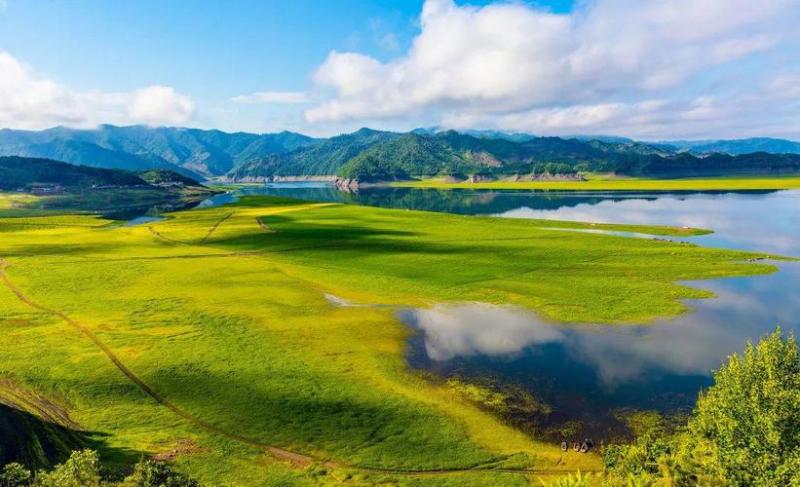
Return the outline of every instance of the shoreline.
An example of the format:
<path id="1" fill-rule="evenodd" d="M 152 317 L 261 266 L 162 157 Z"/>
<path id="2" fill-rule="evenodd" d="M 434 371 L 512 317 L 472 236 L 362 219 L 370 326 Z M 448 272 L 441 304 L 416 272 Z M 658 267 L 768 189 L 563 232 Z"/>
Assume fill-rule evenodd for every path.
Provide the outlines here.
<path id="1" fill-rule="evenodd" d="M 677 191 L 689 190 L 708 191 L 746 191 L 800 189 L 800 176 L 792 176 L 776 177 L 728 177 L 706 178 L 664 179 L 591 179 L 584 181 L 493 181 L 471 183 L 467 182 L 449 182 L 437 180 L 425 180 L 387 183 L 386 187 L 425 189 L 510 189 L 582 191 Z"/>

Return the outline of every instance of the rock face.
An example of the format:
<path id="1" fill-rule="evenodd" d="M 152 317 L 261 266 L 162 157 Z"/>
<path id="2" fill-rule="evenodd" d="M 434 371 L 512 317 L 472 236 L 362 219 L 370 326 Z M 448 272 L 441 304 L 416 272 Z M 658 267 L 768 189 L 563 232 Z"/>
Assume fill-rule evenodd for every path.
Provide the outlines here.
<path id="1" fill-rule="evenodd" d="M 471 183 L 476 183 L 493 181 L 495 179 L 491 177 L 483 175 L 473 174 L 474 175 L 470 175 L 467 179 L 466 182 Z"/>
<path id="2" fill-rule="evenodd" d="M 319 176 L 252 176 L 236 178 L 232 178 L 228 177 L 219 179 L 224 182 L 237 183 L 257 183 L 280 182 L 330 182 L 334 183 L 338 178 L 334 176 L 324 175 Z"/>
<path id="3" fill-rule="evenodd" d="M 328 175 L 313 175 L 309 176 L 273 176 L 271 179 L 272 182 L 334 182 L 338 179 L 336 176 Z"/>
<path id="4" fill-rule="evenodd" d="M 544 172 L 546 173 L 519 175 L 515 175 L 505 179 L 508 181 L 582 181 L 586 179 L 580 174 L 552 174 Z"/>
<path id="5" fill-rule="evenodd" d="M 362 185 L 358 180 L 354 179 L 346 179 L 337 177 L 334 181 L 334 185 L 340 190 L 346 192 L 357 192 Z"/>

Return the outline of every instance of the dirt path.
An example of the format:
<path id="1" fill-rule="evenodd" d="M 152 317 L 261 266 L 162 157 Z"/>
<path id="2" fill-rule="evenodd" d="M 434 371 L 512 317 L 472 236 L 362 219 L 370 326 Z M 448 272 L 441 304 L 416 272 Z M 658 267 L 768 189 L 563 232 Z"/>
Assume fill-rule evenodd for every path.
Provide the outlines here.
<path id="1" fill-rule="evenodd" d="M 221 224 L 233 216 L 236 212 L 230 212 L 218 220 L 209 230 L 205 236 L 201 239 L 199 243 L 203 244 L 207 242 L 215 232 Z"/>
<path id="2" fill-rule="evenodd" d="M 319 460 L 308 456 L 270 445 L 267 445 L 240 435 L 228 432 L 193 415 L 174 404 L 162 396 L 146 383 L 124 364 L 112 350 L 89 329 L 59 310 L 53 309 L 32 300 L 19 289 L 9 278 L 6 271 L 8 265 L 6 261 L 0 258 L 0 280 L 19 300 L 34 309 L 57 317 L 71 326 L 93 342 L 123 374 L 145 393 L 157 402 L 181 417 L 206 430 L 267 451 L 276 458 L 287 460 L 293 463 L 306 465 Z M 327 466 L 335 466 L 327 462 L 320 462 Z"/>
<path id="3" fill-rule="evenodd" d="M 191 245 L 190 243 L 175 239 L 166 236 L 156 230 L 151 226 L 147 226 L 148 231 L 159 240 L 163 241 L 167 243 L 171 243 L 185 245 Z"/>
<path id="4" fill-rule="evenodd" d="M 263 217 L 258 217 L 257 216 L 256 221 L 259 227 L 266 233 L 277 233 L 276 230 L 275 230 L 271 228 L 260 219 Z"/>
<path id="5" fill-rule="evenodd" d="M 168 237 L 161 233 L 152 226 L 147 226 L 147 228 L 154 237 L 165 242 L 186 245 L 205 245 L 213 235 L 224 222 L 234 216 L 236 212 L 229 212 L 223 216 L 210 227 L 205 236 L 198 241 L 190 242 L 176 239 Z M 316 204 L 301 205 L 275 211 L 268 214 L 256 217 L 255 220 L 259 227 L 267 233 L 276 233 L 276 231 L 264 223 L 261 219 L 273 215 L 306 210 L 320 208 L 337 205 L 337 203 L 314 203 Z"/>
<path id="6" fill-rule="evenodd" d="M 223 223 L 235 214 L 235 212 L 231 212 L 226 214 L 212 225 L 202 239 L 197 242 L 190 242 L 176 239 L 166 236 L 157 230 L 152 226 L 148 225 L 147 228 L 150 233 L 159 240 L 169 243 L 191 246 L 196 245 L 203 245 L 210 239 L 219 227 Z"/>

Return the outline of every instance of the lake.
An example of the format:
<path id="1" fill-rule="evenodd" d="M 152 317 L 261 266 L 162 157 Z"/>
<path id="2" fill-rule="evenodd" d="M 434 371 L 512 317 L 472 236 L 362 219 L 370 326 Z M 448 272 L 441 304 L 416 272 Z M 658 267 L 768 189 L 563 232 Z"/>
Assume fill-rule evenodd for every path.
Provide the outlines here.
<path id="1" fill-rule="evenodd" d="M 719 367 L 730 353 L 742 351 L 748 340 L 756 340 L 780 324 L 786 330 L 800 331 L 800 263 L 782 263 L 780 271 L 771 275 L 689 283 L 714 292 L 718 298 L 689 301 L 692 311 L 679 317 L 640 326 L 607 326 L 588 323 L 560 324 L 545 322 L 533 312 L 507 307 L 468 303 L 399 311 L 399 318 L 418 331 L 409 341 L 408 363 L 411 367 L 500 387 L 520 387 L 551 408 L 551 414 L 509 418 L 558 440 L 570 430 L 570 435 L 610 439 L 626 434 L 618 413 L 628 410 L 656 410 L 671 416 L 690 412 L 699 391 L 711 384 L 711 370 Z M 327 185 L 299 183 L 244 188 L 238 194 L 267 194 L 307 199 L 513 218 L 541 218 L 600 222 L 655 224 L 701 227 L 715 230 L 714 234 L 686 239 L 701 245 L 769 252 L 800 257 L 800 191 L 691 193 L 428 190 L 400 188 L 373 189 L 347 194 Z M 235 200 L 237 194 L 226 194 L 204 204 L 218 204 Z"/>

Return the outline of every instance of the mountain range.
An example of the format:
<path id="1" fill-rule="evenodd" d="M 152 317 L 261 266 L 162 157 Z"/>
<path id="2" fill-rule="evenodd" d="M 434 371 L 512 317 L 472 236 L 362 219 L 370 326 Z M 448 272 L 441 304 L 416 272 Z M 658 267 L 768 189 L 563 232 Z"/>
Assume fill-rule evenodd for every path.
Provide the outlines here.
<path id="1" fill-rule="evenodd" d="M 658 144 L 678 150 L 687 151 L 698 154 L 715 153 L 727 153 L 733 155 L 738 155 L 757 152 L 763 152 L 781 154 L 789 153 L 794 154 L 800 154 L 800 142 L 785 139 L 781 139 L 762 137 L 754 138 L 728 140 L 665 141 Z"/>
<path id="2" fill-rule="evenodd" d="M 800 143 L 788 140 L 763 138 L 734 140 L 642 142 L 624 138 L 603 136 L 549 137 L 493 131 L 441 131 L 434 129 L 419 129 L 405 133 L 379 131 L 365 128 L 355 132 L 328 138 L 314 138 L 291 132 L 260 134 L 166 127 L 100 125 L 97 129 L 84 130 L 59 127 L 40 131 L 0 130 L 0 154 L 52 159 L 89 166 L 140 171 L 151 169 L 171 170 L 193 178 L 220 178 L 232 181 L 266 180 L 286 176 L 331 176 L 360 181 L 380 181 L 435 176 L 469 177 L 477 175 L 491 177 L 510 175 L 572 175 L 582 171 L 613 172 L 632 175 L 684 175 L 725 174 L 739 172 L 800 172 Z"/>
<path id="3" fill-rule="evenodd" d="M 0 156 L 20 156 L 52 159 L 82 165 L 138 171 L 148 169 L 169 169 L 189 176 L 207 178 L 224 174 L 241 163 L 275 153 L 287 152 L 314 143 L 315 139 L 297 133 L 285 132 L 271 134 L 229 133 L 220 131 L 181 128 L 136 126 L 120 127 L 109 125 L 102 125 L 95 129 L 83 130 L 58 127 L 41 131 L 0 130 Z"/>
<path id="4" fill-rule="evenodd" d="M 407 133 L 383 132 L 366 128 L 353 133 L 337 136 L 288 152 L 276 153 L 238 165 L 226 175 L 231 181 L 259 181 L 299 175 L 335 175 L 344 181 L 377 182 L 439 176 L 459 179 L 512 177 L 521 178 L 576 177 L 579 172 L 606 172 L 638 176 L 669 177 L 800 171 L 800 154 L 772 154 L 764 152 L 735 155 L 716 153 L 700 155 L 659 144 L 651 144 L 623 139 L 606 140 L 551 137 L 508 137 L 489 134 L 470 134 L 453 131 L 435 132 L 418 130 Z"/>

